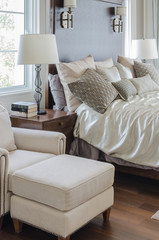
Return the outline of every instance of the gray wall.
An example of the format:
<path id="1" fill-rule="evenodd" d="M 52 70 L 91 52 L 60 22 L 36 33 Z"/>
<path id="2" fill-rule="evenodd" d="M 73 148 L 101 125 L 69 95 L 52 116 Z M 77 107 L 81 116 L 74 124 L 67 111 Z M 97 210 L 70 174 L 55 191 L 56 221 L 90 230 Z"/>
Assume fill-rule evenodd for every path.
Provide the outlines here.
<path id="1" fill-rule="evenodd" d="M 114 62 L 116 62 L 117 56 L 123 53 L 123 49 L 124 33 L 113 33 L 113 28 L 114 8 L 118 5 L 112 4 L 97 0 L 77 0 L 77 8 L 73 9 L 74 15 L 74 30 L 61 28 L 60 23 L 60 15 L 63 10 L 63 0 L 56 0 L 55 5 L 56 5 L 55 12 L 55 31 L 60 61 L 66 61 L 64 62 L 74 61 L 85 57 L 90 54 L 92 54 L 95 60 L 103 60 L 109 57 L 113 57 Z"/>

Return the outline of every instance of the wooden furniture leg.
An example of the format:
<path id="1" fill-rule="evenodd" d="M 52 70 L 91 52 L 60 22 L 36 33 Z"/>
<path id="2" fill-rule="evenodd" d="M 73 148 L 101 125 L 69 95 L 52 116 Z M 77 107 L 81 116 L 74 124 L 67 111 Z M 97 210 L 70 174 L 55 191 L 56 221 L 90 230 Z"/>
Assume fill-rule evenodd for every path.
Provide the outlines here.
<path id="1" fill-rule="evenodd" d="M 105 223 L 109 221 L 110 214 L 111 208 L 107 209 L 104 213 L 103 211 L 103 222 Z"/>
<path id="2" fill-rule="evenodd" d="M 14 227 L 16 233 L 20 233 L 22 231 L 22 227 L 23 223 L 16 219 L 13 219 L 13 223 Z"/>
<path id="3" fill-rule="evenodd" d="M 5 217 L 1 216 L 0 219 L 0 231 L 2 228 L 3 222 L 3 218 Z"/>
<path id="4" fill-rule="evenodd" d="M 59 236 L 58 235 L 58 240 L 70 240 L 70 236 L 66 237 L 67 238 L 63 238 Z"/>

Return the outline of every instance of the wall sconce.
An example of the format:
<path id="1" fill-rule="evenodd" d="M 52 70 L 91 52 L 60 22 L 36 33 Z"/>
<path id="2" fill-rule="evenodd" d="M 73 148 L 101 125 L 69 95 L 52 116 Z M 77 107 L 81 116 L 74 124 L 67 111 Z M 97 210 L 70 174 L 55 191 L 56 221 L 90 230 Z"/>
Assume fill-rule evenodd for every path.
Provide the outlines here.
<path id="1" fill-rule="evenodd" d="M 71 9 L 72 8 L 76 8 L 76 0 L 64 0 L 64 8 L 69 8 L 69 11 L 65 11 L 61 13 L 61 25 L 62 27 L 67 29 L 69 28 L 73 29 L 74 22 L 74 18 L 73 13 Z"/>
<path id="2" fill-rule="evenodd" d="M 113 21 L 113 31 L 115 32 L 119 32 L 119 33 L 123 32 L 123 16 L 126 16 L 126 7 L 117 7 L 116 11 L 116 15 L 118 15 L 121 17 L 119 18 L 115 18 Z"/>

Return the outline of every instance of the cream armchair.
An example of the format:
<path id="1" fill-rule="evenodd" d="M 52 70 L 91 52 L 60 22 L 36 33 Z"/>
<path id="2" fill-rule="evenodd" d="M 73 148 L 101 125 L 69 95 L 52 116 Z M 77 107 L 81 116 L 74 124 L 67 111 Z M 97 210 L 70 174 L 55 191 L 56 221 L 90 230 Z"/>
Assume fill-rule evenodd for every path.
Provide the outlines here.
<path id="1" fill-rule="evenodd" d="M 13 135 L 15 142 L 16 149 L 10 152 L 0 145 L 0 228 L 2 227 L 3 217 L 10 209 L 10 199 L 12 192 L 12 174 L 16 171 L 37 163 L 41 161 L 44 161 L 56 155 L 65 154 L 66 137 L 62 133 L 52 132 L 47 131 L 33 130 L 18 128 L 12 128 L 13 132 Z M 0 144 L 2 144 L 2 139 L 0 139 Z"/>

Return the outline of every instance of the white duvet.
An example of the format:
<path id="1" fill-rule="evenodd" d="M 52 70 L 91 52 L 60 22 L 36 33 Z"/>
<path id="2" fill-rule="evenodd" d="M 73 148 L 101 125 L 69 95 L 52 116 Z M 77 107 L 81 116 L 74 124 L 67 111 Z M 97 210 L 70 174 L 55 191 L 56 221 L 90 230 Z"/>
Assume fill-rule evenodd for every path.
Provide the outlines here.
<path id="1" fill-rule="evenodd" d="M 81 104 L 76 111 L 78 116 L 74 132 L 74 136 L 80 138 L 84 140 L 90 144 L 101 150 L 105 153 L 114 157 L 122 158 L 124 160 L 134 163 L 147 166 L 155 167 L 159 167 L 159 92 L 154 91 L 140 95 L 137 95 L 126 101 L 120 99 L 113 102 L 108 108 L 104 114 L 98 113 L 86 105 L 85 104 Z"/>

